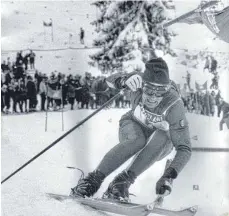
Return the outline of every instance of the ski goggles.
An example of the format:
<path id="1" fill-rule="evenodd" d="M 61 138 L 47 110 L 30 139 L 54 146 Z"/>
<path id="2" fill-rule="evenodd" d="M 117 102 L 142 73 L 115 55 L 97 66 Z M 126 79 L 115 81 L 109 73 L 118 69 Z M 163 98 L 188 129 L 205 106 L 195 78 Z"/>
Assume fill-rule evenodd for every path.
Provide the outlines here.
<path id="1" fill-rule="evenodd" d="M 155 95 L 156 97 L 160 97 L 164 96 L 165 92 L 166 94 L 170 88 L 170 84 L 166 85 L 160 85 L 145 83 L 143 85 L 143 93 L 149 96 L 151 96 Z"/>

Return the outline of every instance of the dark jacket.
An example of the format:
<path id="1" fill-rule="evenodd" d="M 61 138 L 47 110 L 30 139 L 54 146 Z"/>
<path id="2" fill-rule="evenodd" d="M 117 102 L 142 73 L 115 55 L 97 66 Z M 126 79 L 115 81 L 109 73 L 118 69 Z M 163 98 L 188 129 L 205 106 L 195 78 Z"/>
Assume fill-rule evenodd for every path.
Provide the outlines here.
<path id="1" fill-rule="evenodd" d="M 27 98 L 28 97 L 30 99 L 36 97 L 36 87 L 34 82 L 30 80 L 29 80 L 26 85 Z"/>

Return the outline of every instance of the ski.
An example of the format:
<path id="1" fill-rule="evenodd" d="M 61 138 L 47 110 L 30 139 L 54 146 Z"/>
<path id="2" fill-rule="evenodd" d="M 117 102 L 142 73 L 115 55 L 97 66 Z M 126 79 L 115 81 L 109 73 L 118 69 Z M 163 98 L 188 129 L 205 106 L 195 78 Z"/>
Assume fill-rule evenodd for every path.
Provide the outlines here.
<path id="1" fill-rule="evenodd" d="M 89 198 L 73 197 L 65 195 L 55 194 L 51 193 L 47 193 L 47 196 L 54 199 L 59 201 L 70 200 L 76 201 L 77 203 L 91 207 L 97 210 L 123 215 L 130 216 L 146 216 L 152 213 L 153 213 L 166 216 L 193 216 L 196 214 L 197 210 L 197 206 L 195 206 L 178 211 L 155 207 L 154 203 L 144 205 L 140 204 L 116 201 L 97 198 Z"/>

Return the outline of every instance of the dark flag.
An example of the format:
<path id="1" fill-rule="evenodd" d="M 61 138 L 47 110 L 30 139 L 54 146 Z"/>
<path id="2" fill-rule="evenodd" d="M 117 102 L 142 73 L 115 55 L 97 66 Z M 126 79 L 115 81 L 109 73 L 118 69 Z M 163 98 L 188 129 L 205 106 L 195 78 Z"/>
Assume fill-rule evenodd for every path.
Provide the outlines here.
<path id="1" fill-rule="evenodd" d="M 43 26 L 46 27 L 52 27 L 52 20 L 51 22 L 47 22 L 43 21 Z"/>
<path id="2" fill-rule="evenodd" d="M 228 29 L 229 23 L 229 6 L 222 10 L 215 12 L 217 11 L 205 10 L 196 10 L 192 15 L 178 21 L 179 23 L 196 24 L 203 24 L 217 36 L 222 40 L 228 43 L 229 43 L 229 27 Z"/>
<path id="3" fill-rule="evenodd" d="M 197 91 L 206 90 L 207 90 L 207 81 L 202 85 L 201 85 L 196 82 L 195 83 L 195 87 Z"/>
<path id="4" fill-rule="evenodd" d="M 228 6 L 221 11 L 214 14 L 210 14 L 202 12 L 201 14 L 204 24 L 216 35 L 221 39 L 228 43 L 229 43 L 229 6 Z"/>

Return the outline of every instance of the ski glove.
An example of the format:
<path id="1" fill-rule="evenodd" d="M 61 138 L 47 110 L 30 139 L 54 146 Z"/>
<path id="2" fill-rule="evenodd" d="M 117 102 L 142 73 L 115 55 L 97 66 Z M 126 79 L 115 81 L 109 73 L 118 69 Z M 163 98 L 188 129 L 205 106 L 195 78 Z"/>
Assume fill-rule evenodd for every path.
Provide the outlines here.
<path id="1" fill-rule="evenodd" d="M 126 79 L 124 79 L 122 84 L 123 86 L 127 86 L 130 90 L 135 91 L 136 91 L 140 88 L 142 88 L 142 77 L 140 75 L 136 74 L 133 75 Z"/>
<path id="2" fill-rule="evenodd" d="M 166 196 L 170 194 L 172 190 L 172 186 L 173 178 L 174 180 L 177 176 L 177 173 L 173 168 L 169 167 L 165 172 L 161 178 L 160 178 L 156 184 L 156 194 Z"/>

